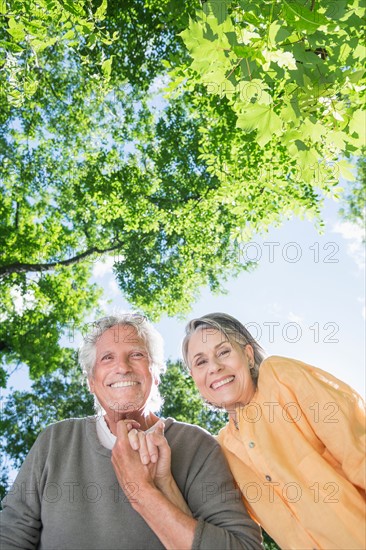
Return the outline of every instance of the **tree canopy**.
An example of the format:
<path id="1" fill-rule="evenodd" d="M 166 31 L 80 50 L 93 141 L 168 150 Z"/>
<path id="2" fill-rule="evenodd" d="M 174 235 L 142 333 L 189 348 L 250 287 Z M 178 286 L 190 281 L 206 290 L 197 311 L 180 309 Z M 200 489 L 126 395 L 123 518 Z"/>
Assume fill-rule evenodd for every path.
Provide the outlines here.
<path id="1" fill-rule="evenodd" d="M 321 227 L 320 209 L 324 196 L 338 196 L 339 173 L 350 177 L 345 157 L 358 156 L 362 141 L 362 101 L 365 90 L 361 65 L 361 18 L 364 12 L 358 0 L 344 0 L 331 4 L 322 0 L 211 2 L 182 4 L 176 0 L 85 1 L 27 0 L 23 2 L 1 2 L 0 58 L 2 65 L 0 115 L 0 251 L 0 325 L 1 383 L 4 387 L 10 366 L 26 362 L 34 379 L 72 361 L 73 352 L 61 338 L 72 328 L 81 327 L 92 310 L 96 316 L 101 292 L 91 280 L 93 263 L 112 254 L 116 279 L 126 299 L 156 320 L 163 313 L 174 315 L 186 312 L 204 284 L 220 291 L 225 278 L 253 266 L 238 254 L 238 244 L 293 215 L 310 216 Z"/>
<path id="2" fill-rule="evenodd" d="M 363 150 L 363 155 L 358 158 L 357 163 L 357 176 L 355 182 L 347 193 L 346 198 L 346 205 L 341 209 L 341 213 L 345 219 L 358 225 L 364 233 L 365 232 L 366 224 L 366 145 Z M 365 233 L 363 239 L 366 240 Z"/>
<path id="3" fill-rule="evenodd" d="M 329 2 L 324 0 L 304 1 L 252 1 L 241 0 L 237 2 L 207 1 L 181 35 L 190 53 L 191 60 L 185 64 L 179 63 L 172 72 L 173 80 L 172 87 L 179 86 L 194 88 L 201 83 L 209 94 L 226 100 L 235 117 L 237 139 L 235 147 L 249 135 L 251 147 L 259 146 L 268 159 L 275 163 L 281 146 L 284 159 L 296 158 L 301 178 L 311 185 L 317 184 L 321 187 L 337 180 L 339 173 L 348 176 L 346 161 L 337 161 L 340 155 L 348 156 L 359 153 L 365 142 L 365 113 L 363 109 L 364 87 L 364 62 L 365 49 L 362 42 L 364 9 L 360 1 Z M 298 180 L 288 160 L 282 172 L 282 179 Z"/>

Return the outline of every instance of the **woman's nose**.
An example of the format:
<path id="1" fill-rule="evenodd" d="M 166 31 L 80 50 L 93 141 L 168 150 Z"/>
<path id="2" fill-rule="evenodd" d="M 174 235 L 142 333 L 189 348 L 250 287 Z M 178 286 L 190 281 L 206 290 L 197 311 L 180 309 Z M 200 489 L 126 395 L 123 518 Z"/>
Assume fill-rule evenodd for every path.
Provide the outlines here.
<path id="1" fill-rule="evenodd" d="M 209 372 L 213 373 L 216 372 L 220 371 L 223 367 L 219 361 L 215 358 L 216 359 L 212 359 L 209 364 Z"/>

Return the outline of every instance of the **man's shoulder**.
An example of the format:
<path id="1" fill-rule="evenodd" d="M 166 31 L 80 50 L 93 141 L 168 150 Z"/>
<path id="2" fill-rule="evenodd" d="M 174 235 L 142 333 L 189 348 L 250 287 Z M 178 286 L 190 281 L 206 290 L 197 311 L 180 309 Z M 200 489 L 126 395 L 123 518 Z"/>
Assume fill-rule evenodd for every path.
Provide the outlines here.
<path id="1" fill-rule="evenodd" d="M 178 421 L 172 418 L 168 418 L 165 422 L 165 434 L 170 444 L 174 443 L 178 444 L 191 446 L 195 444 L 198 445 L 202 445 L 208 450 L 215 448 L 218 444 L 214 437 L 205 429 L 197 425 L 194 425 L 186 422 Z"/>
<path id="2" fill-rule="evenodd" d="M 187 422 L 179 421 L 171 417 L 170 417 L 165 420 L 165 432 L 170 429 L 185 432 L 192 434 L 194 433 L 200 435 L 204 437 L 209 436 L 207 437 L 212 438 L 211 434 L 204 428 L 200 426 L 192 424 Z"/>
<path id="3" fill-rule="evenodd" d="M 40 433 L 39 438 L 41 440 L 47 440 L 55 438 L 59 439 L 64 437 L 67 438 L 71 438 L 73 433 L 76 436 L 84 430 L 88 423 L 95 423 L 95 417 L 84 417 L 82 418 L 70 418 L 54 422 L 50 424 Z"/>

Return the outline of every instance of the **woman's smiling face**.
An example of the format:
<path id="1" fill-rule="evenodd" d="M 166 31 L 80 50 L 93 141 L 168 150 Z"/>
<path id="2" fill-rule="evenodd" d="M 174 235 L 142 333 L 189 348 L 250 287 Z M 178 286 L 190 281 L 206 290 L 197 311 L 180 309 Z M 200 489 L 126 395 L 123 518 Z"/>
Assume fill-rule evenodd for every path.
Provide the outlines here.
<path id="1" fill-rule="evenodd" d="M 254 356 L 252 347 L 249 343 L 244 347 L 234 342 L 232 344 L 221 331 L 211 328 L 199 328 L 191 336 L 188 345 L 188 360 L 191 373 L 195 383 L 203 398 L 214 405 L 234 413 L 235 406 L 248 404 L 255 393 L 255 386 L 250 371 L 250 364 L 254 364 Z"/>

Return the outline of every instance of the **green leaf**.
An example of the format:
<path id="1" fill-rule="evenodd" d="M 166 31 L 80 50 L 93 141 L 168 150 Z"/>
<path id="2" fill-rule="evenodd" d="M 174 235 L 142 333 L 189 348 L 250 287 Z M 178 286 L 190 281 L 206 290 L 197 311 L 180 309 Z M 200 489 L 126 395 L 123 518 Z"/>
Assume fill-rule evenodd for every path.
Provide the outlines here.
<path id="1" fill-rule="evenodd" d="M 195 49 L 199 48 L 200 44 L 203 39 L 203 29 L 201 24 L 192 20 L 190 20 L 189 28 L 179 33 L 183 40 L 189 52 L 193 52 Z"/>
<path id="2" fill-rule="evenodd" d="M 357 83 L 362 79 L 365 74 L 365 70 L 363 69 L 356 71 L 352 71 L 348 76 L 348 77 L 351 82 L 356 84 Z"/>
<path id="3" fill-rule="evenodd" d="M 355 175 L 352 169 L 354 169 L 353 165 L 348 162 L 348 161 L 344 160 L 340 160 L 337 164 L 337 166 L 339 169 L 341 176 L 345 179 L 349 181 L 355 181 Z"/>
<path id="4" fill-rule="evenodd" d="M 57 39 L 56 37 L 46 40 L 42 41 L 38 39 L 33 39 L 30 41 L 33 48 L 35 52 L 39 53 L 43 51 L 56 43 Z"/>
<path id="5" fill-rule="evenodd" d="M 290 31 L 284 27 L 282 22 L 277 21 L 273 21 L 268 28 L 267 32 L 268 40 L 268 44 L 270 47 L 275 48 L 277 44 L 282 42 L 290 36 Z"/>
<path id="6" fill-rule="evenodd" d="M 204 2 L 202 8 L 203 12 L 203 17 L 205 20 L 207 16 L 213 15 L 216 19 L 218 24 L 220 25 L 228 20 L 227 15 L 228 15 L 227 6 L 225 2 L 208 1 L 209 2 Z"/>
<path id="7" fill-rule="evenodd" d="M 351 120 L 349 124 L 349 128 L 350 134 L 357 133 L 360 139 L 365 143 L 366 139 L 366 133 L 365 135 L 366 125 L 366 111 L 361 109 L 357 109 L 353 114 Z"/>
<path id="8" fill-rule="evenodd" d="M 308 119 L 306 119 L 300 128 L 303 138 L 308 138 L 315 143 L 319 142 L 322 138 L 327 132 L 326 127 L 320 123 L 315 123 L 315 124 Z"/>
<path id="9" fill-rule="evenodd" d="M 23 52 L 24 50 L 24 48 L 17 44 L 13 42 L 11 42 L 4 40 L 0 40 L 0 46 L 6 50 L 13 52 Z"/>
<path id="10" fill-rule="evenodd" d="M 331 131 L 328 130 L 325 135 L 324 139 L 326 144 L 329 146 L 338 148 L 339 150 L 343 150 L 346 146 L 346 142 L 345 140 L 346 136 L 344 132 L 336 131 L 331 130 Z"/>
<path id="11" fill-rule="evenodd" d="M 70 29 L 63 35 L 62 39 L 65 40 L 71 40 L 75 38 L 75 33 L 74 29 Z"/>
<path id="12" fill-rule="evenodd" d="M 239 115 L 236 123 L 237 127 L 250 132 L 257 129 L 257 135 L 256 139 L 260 146 L 262 147 L 268 143 L 272 139 L 273 135 L 280 135 L 282 131 L 282 123 L 281 119 L 273 110 L 270 106 L 255 104 L 251 108 L 247 109 L 240 115 Z"/>
<path id="13" fill-rule="evenodd" d="M 69 13 L 75 16 L 80 17 L 84 15 L 84 13 L 81 5 L 71 0 L 63 0 L 60 2 L 65 10 Z"/>
<path id="14" fill-rule="evenodd" d="M 96 20 L 104 20 L 105 18 L 107 7 L 107 0 L 102 0 L 102 2 L 100 6 L 97 9 L 94 14 L 94 16 Z"/>
<path id="15" fill-rule="evenodd" d="M 103 74 L 105 78 L 109 78 L 111 74 L 113 57 L 112 55 L 111 57 L 103 62 L 101 66 Z"/>
<path id="16" fill-rule="evenodd" d="M 313 32 L 317 31 L 319 27 L 329 25 L 332 23 L 325 16 L 317 11 L 317 9 L 311 10 L 305 5 L 294 2 L 288 2 L 283 0 L 283 14 L 286 22 L 298 30 L 305 30 L 309 32 Z M 334 23 L 331 27 L 335 27 Z"/>
<path id="17" fill-rule="evenodd" d="M 33 95 L 36 91 L 38 87 L 38 81 L 34 79 L 28 77 L 25 82 L 24 85 L 24 90 L 25 94 L 29 96 Z"/>
<path id="18" fill-rule="evenodd" d="M 8 21 L 9 26 L 6 30 L 15 40 L 20 41 L 24 40 L 25 36 L 24 27 L 24 25 L 20 23 L 17 23 L 14 18 L 10 17 Z"/>

